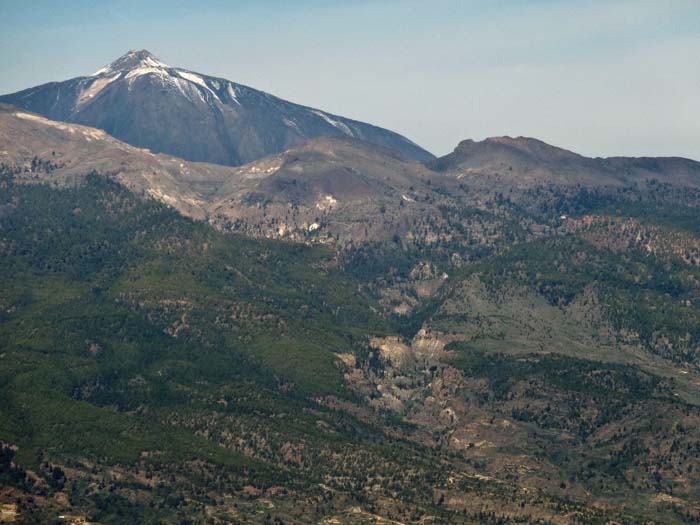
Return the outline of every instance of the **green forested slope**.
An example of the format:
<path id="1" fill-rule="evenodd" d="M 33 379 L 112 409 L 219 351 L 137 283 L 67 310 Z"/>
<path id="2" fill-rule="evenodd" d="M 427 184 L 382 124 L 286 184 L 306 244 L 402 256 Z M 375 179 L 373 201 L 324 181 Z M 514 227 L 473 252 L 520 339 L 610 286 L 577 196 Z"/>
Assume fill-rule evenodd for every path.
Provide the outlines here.
<path id="1" fill-rule="evenodd" d="M 550 238 L 531 238 L 520 225 L 535 216 L 556 225 L 558 214 L 615 213 L 685 234 L 693 231 L 687 207 L 662 217 L 630 211 L 631 200 L 565 196 L 537 211 L 500 199 L 489 216 L 513 227 L 496 243 L 483 247 L 476 241 L 465 259 L 407 316 L 392 315 L 379 303 L 383 289 L 411 282 L 422 260 L 444 269 L 455 245 L 366 244 L 347 251 L 223 234 L 93 173 L 76 187 L 16 184 L 11 169 L 4 167 L 0 183 L 0 498 L 15 505 L 25 522 L 48 523 L 61 513 L 101 523 L 381 523 L 628 523 L 678 523 L 698 521 L 699 412 L 679 371 L 689 372 L 697 364 L 698 316 L 697 267 L 674 254 L 612 247 L 600 242 L 601 227 L 554 230 Z M 399 335 L 410 356 L 403 364 L 370 344 L 370 338 Z M 444 338 L 446 352 L 427 357 L 420 350 L 420 328 Z M 476 214 L 466 208 L 445 210 L 456 222 Z"/>

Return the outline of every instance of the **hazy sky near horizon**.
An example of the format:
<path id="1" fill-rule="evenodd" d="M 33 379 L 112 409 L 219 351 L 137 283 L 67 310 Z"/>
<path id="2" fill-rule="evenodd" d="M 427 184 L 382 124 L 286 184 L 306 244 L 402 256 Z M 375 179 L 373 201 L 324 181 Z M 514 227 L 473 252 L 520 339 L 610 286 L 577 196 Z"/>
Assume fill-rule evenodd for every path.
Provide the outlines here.
<path id="1" fill-rule="evenodd" d="M 531 136 L 591 156 L 630 155 L 678 155 L 700 160 L 700 0 L 331 0 L 183 1 L 0 0 L 0 93 L 8 93 L 50 81 L 90 74 L 130 49 L 148 49 L 166 63 L 225 78 L 266 91 L 286 99 L 398 131 L 439 156 L 451 151 L 461 139 L 504 135 Z"/>

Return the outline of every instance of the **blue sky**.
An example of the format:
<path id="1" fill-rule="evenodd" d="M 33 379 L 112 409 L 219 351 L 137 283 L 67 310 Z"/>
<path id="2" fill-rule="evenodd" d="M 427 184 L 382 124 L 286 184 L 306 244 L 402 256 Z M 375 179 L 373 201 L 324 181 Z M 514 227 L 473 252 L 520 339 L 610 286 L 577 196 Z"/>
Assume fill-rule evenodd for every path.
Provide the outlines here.
<path id="1" fill-rule="evenodd" d="M 437 154 L 448 153 L 461 139 L 502 135 L 531 136 L 589 155 L 677 155 L 700 159 L 700 0 L 565 1 L 549 0 L 348 0 L 168 1 L 0 0 L 0 92 L 7 93 L 45 82 L 89 74 L 130 49 L 147 48 L 166 63 L 222 77 L 270 92 L 284 98 L 397 130 Z"/>

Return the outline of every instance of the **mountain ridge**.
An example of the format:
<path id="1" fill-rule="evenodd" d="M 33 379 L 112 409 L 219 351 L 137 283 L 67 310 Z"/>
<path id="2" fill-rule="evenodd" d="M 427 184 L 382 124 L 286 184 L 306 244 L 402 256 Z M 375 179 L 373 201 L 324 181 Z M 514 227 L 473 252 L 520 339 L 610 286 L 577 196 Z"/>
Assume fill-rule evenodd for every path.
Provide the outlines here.
<path id="1" fill-rule="evenodd" d="M 513 185 L 523 188 L 541 184 L 583 184 L 593 186 L 619 186 L 656 178 L 672 184 L 694 186 L 700 185 L 700 162 L 684 157 L 588 157 L 560 147 L 554 146 L 535 138 L 502 136 L 487 138 L 481 141 L 467 139 L 460 142 L 452 152 L 426 164 L 432 169 L 480 183 L 479 177 L 484 176 L 490 179 L 497 179 L 506 187 Z"/>
<path id="2" fill-rule="evenodd" d="M 494 138 L 480 143 L 462 140 L 454 155 L 440 158 L 441 167 L 408 160 L 395 150 L 349 137 L 318 137 L 284 151 L 237 167 L 195 162 L 131 146 L 98 129 L 56 121 L 0 103 L 0 162 L 29 171 L 18 176 L 23 180 L 60 183 L 80 180 L 91 171 L 107 174 L 134 191 L 154 197 L 190 217 L 210 222 L 219 228 L 259 237 L 270 237 L 307 242 L 360 243 L 403 238 L 426 246 L 438 241 L 469 245 L 470 228 L 477 228 L 479 237 L 489 230 L 494 240 L 510 229 L 492 208 L 503 195 L 527 209 L 545 197 L 532 195 L 532 190 L 563 191 L 570 196 L 581 188 L 609 193 L 640 184 L 662 182 L 678 188 L 700 188 L 700 163 L 682 159 L 612 158 L 602 163 L 533 139 Z M 553 152 L 565 161 L 532 161 L 531 150 Z M 457 156 L 466 150 L 478 154 Z M 50 166 L 50 172 L 41 171 L 43 165 Z"/>

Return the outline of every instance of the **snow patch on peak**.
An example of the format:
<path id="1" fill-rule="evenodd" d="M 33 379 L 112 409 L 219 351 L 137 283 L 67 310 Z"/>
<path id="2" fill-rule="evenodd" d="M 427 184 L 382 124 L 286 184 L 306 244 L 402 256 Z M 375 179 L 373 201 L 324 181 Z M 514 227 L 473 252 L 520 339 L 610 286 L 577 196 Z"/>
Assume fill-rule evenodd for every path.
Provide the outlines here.
<path id="1" fill-rule="evenodd" d="M 332 118 L 327 114 L 318 110 L 311 110 L 313 114 L 318 116 L 329 124 L 335 127 L 350 137 L 354 137 L 353 131 L 345 124 Z"/>
<path id="2" fill-rule="evenodd" d="M 115 72 L 122 71 L 127 71 L 146 68 L 159 69 L 167 70 L 170 66 L 162 62 L 149 52 L 145 50 L 140 50 L 136 51 L 130 51 L 108 65 L 95 72 L 92 76 L 101 76 Z"/>
<path id="3" fill-rule="evenodd" d="M 218 96 L 206 83 L 204 79 L 200 76 L 196 74 L 186 71 L 177 69 L 177 72 L 180 77 L 193 83 L 203 88 L 209 92 L 214 96 L 216 100 L 220 100 Z"/>
<path id="4" fill-rule="evenodd" d="M 298 131 L 301 132 L 297 123 L 292 119 L 283 118 L 283 121 L 285 125 L 289 127 L 294 128 Z"/>
<path id="5" fill-rule="evenodd" d="M 145 66 L 147 67 L 139 67 L 131 70 L 126 74 L 124 78 L 130 80 L 137 77 L 145 75 L 151 74 L 155 75 L 159 77 L 163 80 L 169 76 L 167 70 L 160 68 Z"/>
<path id="6" fill-rule="evenodd" d="M 120 73 L 110 75 L 106 75 L 102 77 L 94 79 L 87 88 L 81 91 L 76 104 L 79 106 L 87 102 L 95 96 L 112 82 L 120 77 Z"/>
<path id="7" fill-rule="evenodd" d="M 89 76 L 100 76 L 104 74 L 108 73 L 112 71 L 110 65 L 108 65 L 98 70 L 91 75 Z"/>
<path id="8" fill-rule="evenodd" d="M 239 100 L 238 100 L 236 91 L 232 83 L 229 82 L 227 85 L 227 92 L 233 101 L 239 105 L 241 105 Z"/>
<path id="9" fill-rule="evenodd" d="M 160 61 L 153 56 L 149 55 L 139 59 L 139 64 L 143 67 L 165 68 L 169 68 L 168 65 Z"/>

